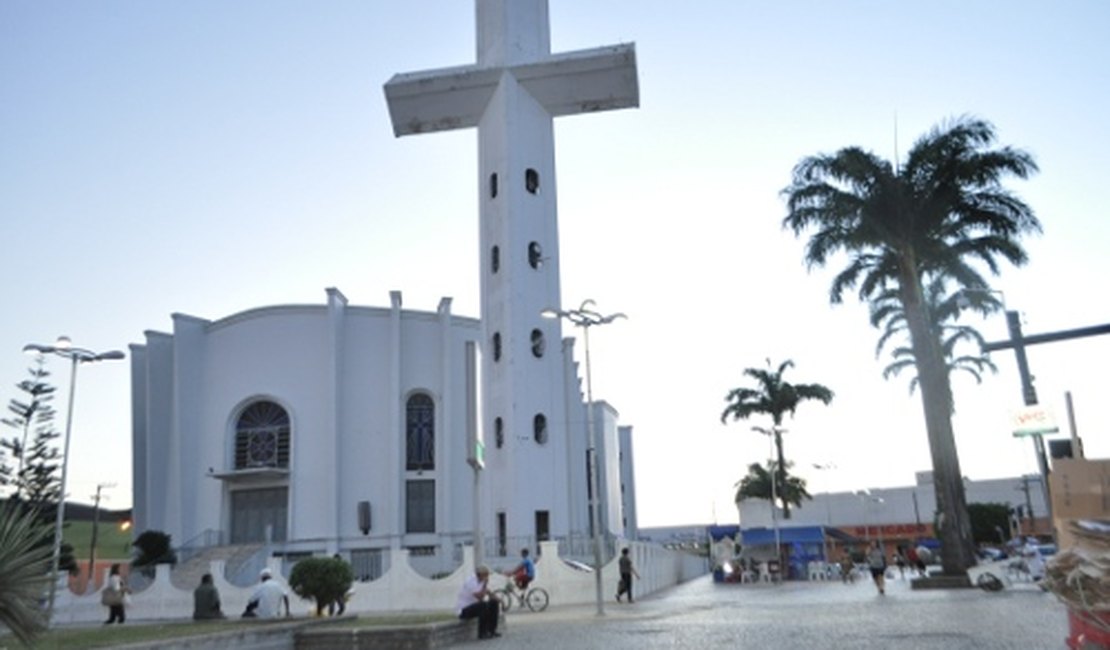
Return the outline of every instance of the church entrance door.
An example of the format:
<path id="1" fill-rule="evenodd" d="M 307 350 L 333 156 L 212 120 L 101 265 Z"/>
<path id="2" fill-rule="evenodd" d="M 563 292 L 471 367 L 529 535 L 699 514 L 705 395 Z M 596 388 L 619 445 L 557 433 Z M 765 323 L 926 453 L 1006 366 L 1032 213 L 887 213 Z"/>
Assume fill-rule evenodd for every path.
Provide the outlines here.
<path id="1" fill-rule="evenodd" d="M 271 541 L 278 542 L 285 541 L 287 532 L 288 487 L 236 490 L 231 493 L 231 544 L 261 543 L 266 541 L 267 526 L 271 528 Z"/>

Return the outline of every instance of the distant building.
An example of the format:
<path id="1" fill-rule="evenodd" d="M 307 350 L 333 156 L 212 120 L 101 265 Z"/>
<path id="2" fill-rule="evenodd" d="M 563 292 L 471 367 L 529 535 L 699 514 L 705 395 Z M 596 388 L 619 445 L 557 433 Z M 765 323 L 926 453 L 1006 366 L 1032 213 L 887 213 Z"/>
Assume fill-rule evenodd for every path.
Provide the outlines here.
<path id="1" fill-rule="evenodd" d="M 922 471 L 915 474 L 916 484 L 911 486 L 816 494 L 797 508 L 791 508 L 791 519 L 785 520 L 779 515 L 779 527 L 824 526 L 834 527 L 863 540 L 910 541 L 917 537 L 933 537 L 934 514 L 937 510 L 931 471 Z M 1000 503 L 1021 511 L 1021 532 L 1043 534 L 1050 530 L 1040 476 L 1034 475 L 997 479 L 965 480 L 966 503 Z M 746 499 L 738 505 L 740 529 L 772 527 L 769 504 L 766 500 Z M 1008 538 L 1011 531 L 1003 531 Z"/>

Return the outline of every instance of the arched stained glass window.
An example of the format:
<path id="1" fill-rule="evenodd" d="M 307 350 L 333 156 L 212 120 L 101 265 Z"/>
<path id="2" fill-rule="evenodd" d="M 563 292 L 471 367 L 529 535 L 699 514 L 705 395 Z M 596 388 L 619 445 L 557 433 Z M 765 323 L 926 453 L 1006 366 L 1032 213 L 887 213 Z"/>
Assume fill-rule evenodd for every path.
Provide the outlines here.
<path id="1" fill-rule="evenodd" d="M 406 470 L 434 470 L 435 466 L 434 441 L 435 414 L 434 403 L 431 397 L 422 393 L 412 395 L 408 400 L 406 408 Z"/>
<path id="2" fill-rule="evenodd" d="M 284 408 L 271 401 L 258 401 L 248 406 L 239 417 L 236 426 L 235 449 L 235 469 L 245 469 L 267 467 L 287 468 L 289 464 L 290 440 L 290 419 Z"/>

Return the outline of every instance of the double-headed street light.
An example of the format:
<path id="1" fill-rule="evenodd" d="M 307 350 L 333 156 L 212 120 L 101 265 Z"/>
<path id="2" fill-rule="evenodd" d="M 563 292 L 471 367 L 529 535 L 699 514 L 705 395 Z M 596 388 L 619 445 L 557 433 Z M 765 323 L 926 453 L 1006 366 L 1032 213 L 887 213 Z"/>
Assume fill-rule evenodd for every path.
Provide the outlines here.
<path id="1" fill-rule="evenodd" d="M 559 310 L 551 308 L 544 309 L 540 314 L 546 318 L 565 318 L 583 331 L 587 397 L 587 425 L 588 447 L 587 453 L 589 472 L 589 502 L 594 551 L 596 598 L 597 615 L 604 616 L 604 604 L 602 584 L 602 560 L 601 529 L 599 501 L 599 489 L 596 436 L 594 428 L 589 339 L 589 327 L 607 324 L 619 318 L 628 318 L 622 313 L 603 315 L 596 311 L 594 301 L 588 298 L 575 310 Z"/>
<path id="2" fill-rule="evenodd" d="M 873 518 L 871 513 L 873 509 L 871 504 L 878 506 L 886 502 L 883 498 L 872 494 L 869 489 L 862 489 L 855 492 L 857 496 L 861 497 L 861 500 L 864 505 L 864 513 L 866 538 L 870 544 L 871 538 L 870 528 Z M 884 544 L 881 523 L 877 523 L 877 536 L 880 546 Z"/>
<path id="3" fill-rule="evenodd" d="M 72 425 L 77 368 L 80 363 L 122 359 L 126 356 L 122 351 L 114 350 L 98 353 L 86 349 L 73 347 L 70 338 L 60 335 L 54 345 L 26 344 L 22 350 L 27 353 L 46 354 L 54 354 L 71 360 L 71 372 L 66 424 L 63 445 L 62 469 L 56 513 L 51 574 L 47 615 L 48 620 L 52 619 L 60 567 L 60 559 L 63 530 L 70 437 Z"/>
<path id="4" fill-rule="evenodd" d="M 771 473 L 771 516 L 775 547 L 775 560 L 781 572 L 782 568 L 781 555 L 781 542 L 777 514 L 778 491 L 777 486 L 784 468 L 777 467 L 777 463 L 774 459 L 774 441 L 777 435 L 781 436 L 787 430 L 776 425 L 769 429 L 753 425 L 752 430 L 767 436 L 770 442 L 772 472 Z"/>

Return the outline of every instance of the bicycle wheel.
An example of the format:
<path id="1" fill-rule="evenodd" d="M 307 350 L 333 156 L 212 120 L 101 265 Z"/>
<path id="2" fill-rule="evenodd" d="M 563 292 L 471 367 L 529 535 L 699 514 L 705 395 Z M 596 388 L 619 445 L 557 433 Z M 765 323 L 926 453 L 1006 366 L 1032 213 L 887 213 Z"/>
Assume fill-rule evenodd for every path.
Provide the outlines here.
<path id="1" fill-rule="evenodd" d="M 998 577 L 991 573 L 983 573 L 977 578 L 976 585 L 985 591 L 1000 591 L 1004 588 L 1004 584 Z"/>
<path id="2" fill-rule="evenodd" d="M 543 588 L 533 588 L 526 594 L 526 602 L 530 610 L 534 612 L 541 612 L 545 610 L 549 601 L 548 593 Z"/>
<path id="3" fill-rule="evenodd" d="M 497 590 L 495 593 L 499 600 L 501 605 L 501 610 L 506 613 L 511 610 L 514 597 L 514 593 L 507 588 Z"/>

